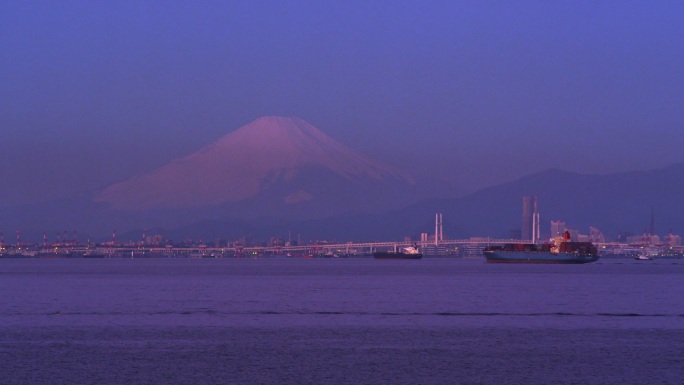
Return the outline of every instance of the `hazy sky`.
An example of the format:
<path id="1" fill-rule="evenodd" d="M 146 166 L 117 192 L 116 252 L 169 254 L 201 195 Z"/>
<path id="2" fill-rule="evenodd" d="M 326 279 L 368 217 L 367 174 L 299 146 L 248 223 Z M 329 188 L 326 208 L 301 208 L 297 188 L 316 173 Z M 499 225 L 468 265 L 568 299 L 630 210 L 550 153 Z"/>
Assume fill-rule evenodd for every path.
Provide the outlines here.
<path id="1" fill-rule="evenodd" d="M 465 188 L 484 186 L 552 167 L 590 173 L 655 168 L 684 160 L 684 1 L 233 1 L 86 1 L 3 1 L 0 12 L 0 206 L 70 194 L 108 184 L 157 167 L 174 158 L 186 155 L 263 115 L 294 115 L 302 118 L 348 146 L 409 171 L 462 181 Z"/>

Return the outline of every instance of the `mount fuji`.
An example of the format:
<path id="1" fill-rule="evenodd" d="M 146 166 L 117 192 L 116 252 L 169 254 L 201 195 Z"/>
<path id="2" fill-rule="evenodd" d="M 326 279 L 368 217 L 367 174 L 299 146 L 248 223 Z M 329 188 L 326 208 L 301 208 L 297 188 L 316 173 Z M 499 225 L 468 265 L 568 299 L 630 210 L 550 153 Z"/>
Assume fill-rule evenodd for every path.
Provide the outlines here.
<path id="1" fill-rule="evenodd" d="M 195 211 L 212 212 L 214 217 L 250 218 L 265 217 L 311 218 L 353 212 L 376 212 L 399 208 L 427 197 L 434 188 L 406 173 L 357 153 L 331 138 L 304 120 L 294 117 L 262 117 L 242 127 L 200 150 L 183 158 L 174 160 L 155 170 L 106 187 L 95 195 L 94 202 L 106 204 L 109 209 L 124 212 Z"/>

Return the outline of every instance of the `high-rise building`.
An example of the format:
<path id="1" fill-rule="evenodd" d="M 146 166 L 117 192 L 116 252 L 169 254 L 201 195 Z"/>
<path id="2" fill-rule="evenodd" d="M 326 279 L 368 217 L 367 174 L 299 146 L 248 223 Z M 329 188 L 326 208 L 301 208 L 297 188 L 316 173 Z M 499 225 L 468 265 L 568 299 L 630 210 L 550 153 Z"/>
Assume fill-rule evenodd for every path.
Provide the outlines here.
<path id="1" fill-rule="evenodd" d="M 539 233 L 539 220 L 538 201 L 536 196 L 523 196 L 523 209 L 521 233 L 521 240 L 529 240 L 536 243 L 540 238 Z"/>
<path id="2" fill-rule="evenodd" d="M 551 238 L 562 236 L 566 228 L 566 224 L 564 221 L 558 220 L 556 221 L 551 221 Z"/>
<path id="3" fill-rule="evenodd" d="M 600 229 L 590 226 L 590 230 L 589 241 L 593 243 L 603 243 L 605 242 L 605 238 Z"/>

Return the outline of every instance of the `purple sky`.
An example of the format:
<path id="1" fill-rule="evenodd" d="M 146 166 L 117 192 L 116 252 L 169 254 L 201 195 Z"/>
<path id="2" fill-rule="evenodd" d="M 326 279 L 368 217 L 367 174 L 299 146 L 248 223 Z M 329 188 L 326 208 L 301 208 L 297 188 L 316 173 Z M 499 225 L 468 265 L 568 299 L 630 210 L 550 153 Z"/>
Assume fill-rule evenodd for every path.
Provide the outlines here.
<path id="1" fill-rule="evenodd" d="M 411 1 L 155 1 L 88 1 L 3 2 L 0 20 L 0 206 L 61 196 L 109 184 L 157 167 L 174 158 L 186 155 L 263 115 L 297 115 L 352 148 L 409 171 L 459 181 L 470 190 L 552 167 L 591 173 L 655 168 L 684 160 L 684 2 L 674 1 Z"/>

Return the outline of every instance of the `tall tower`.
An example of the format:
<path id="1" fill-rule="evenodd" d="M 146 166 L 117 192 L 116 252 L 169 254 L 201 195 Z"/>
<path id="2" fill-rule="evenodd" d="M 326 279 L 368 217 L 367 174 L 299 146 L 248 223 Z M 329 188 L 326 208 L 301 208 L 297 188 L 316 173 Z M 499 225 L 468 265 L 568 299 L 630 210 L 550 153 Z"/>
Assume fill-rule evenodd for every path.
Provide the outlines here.
<path id="1" fill-rule="evenodd" d="M 441 212 L 436 214 L 435 223 L 435 234 L 434 238 L 435 242 L 435 246 L 438 246 L 439 242 L 443 240 L 443 221 Z"/>
<path id="2" fill-rule="evenodd" d="M 536 242 L 540 239 L 539 231 L 540 232 L 539 220 L 538 201 L 536 196 L 523 196 L 523 212 L 522 216 L 521 239 Z"/>

